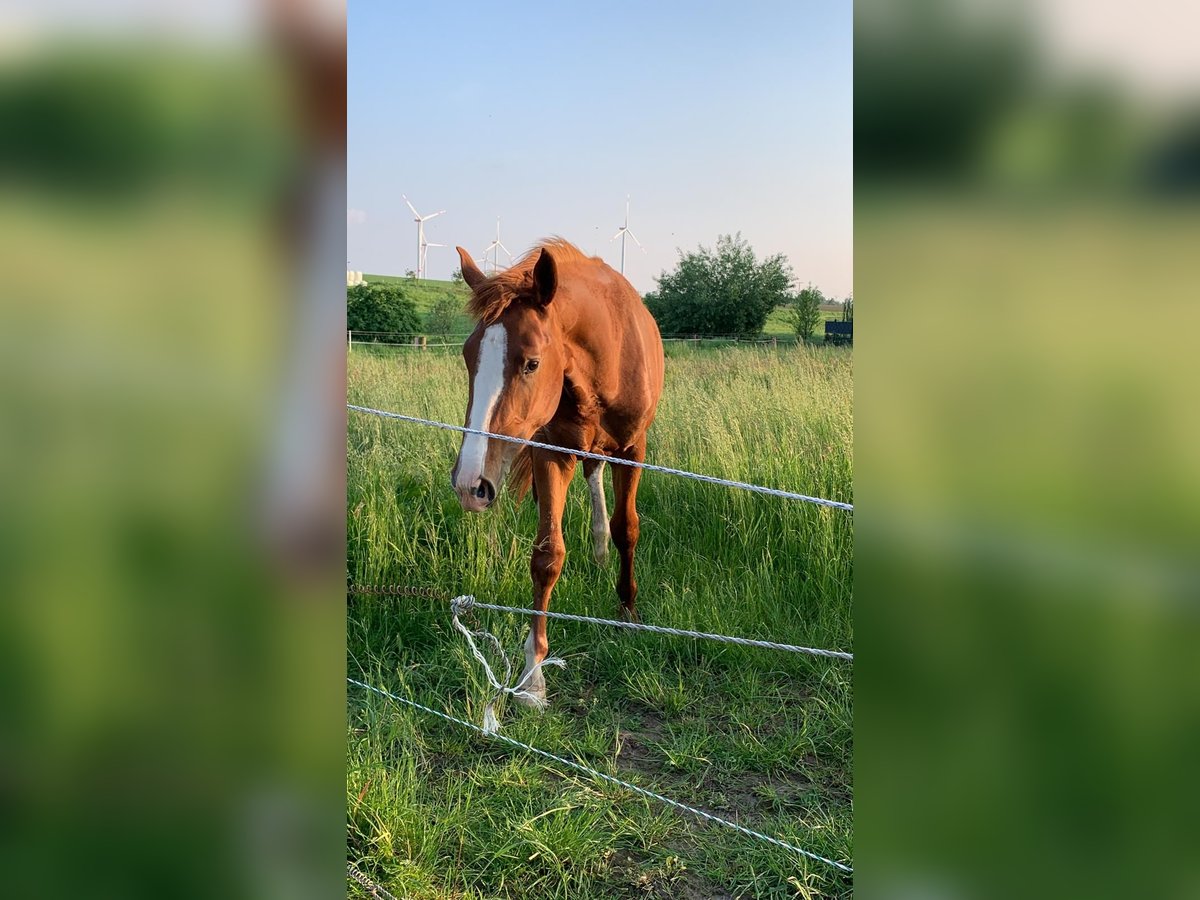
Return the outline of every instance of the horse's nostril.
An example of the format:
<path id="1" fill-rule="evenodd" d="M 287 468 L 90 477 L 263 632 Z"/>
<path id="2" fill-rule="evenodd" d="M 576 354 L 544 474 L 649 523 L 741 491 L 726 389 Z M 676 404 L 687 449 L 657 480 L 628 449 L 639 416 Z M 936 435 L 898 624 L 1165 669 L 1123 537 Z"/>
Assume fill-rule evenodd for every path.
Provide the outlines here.
<path id="1" fill-rule="evenodd" d="M 486 479 L 481 479 L 477 487 L 476 494 L 478 498 L 483 500 L 488 504 L 492 503 L 495 498 L 495 491 L 494 487 L 490 481 Z"/>

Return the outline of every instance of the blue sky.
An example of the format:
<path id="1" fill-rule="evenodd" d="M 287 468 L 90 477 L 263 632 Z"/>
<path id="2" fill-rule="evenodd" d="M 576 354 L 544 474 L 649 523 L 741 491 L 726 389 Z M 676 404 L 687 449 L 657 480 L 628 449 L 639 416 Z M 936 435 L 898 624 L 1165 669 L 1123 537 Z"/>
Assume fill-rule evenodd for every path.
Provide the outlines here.
<path id="1" fill-rule="evenodd" d="M 418 4 L 351 0 L 349 6 L 348 257 L 353 269 L 395 275 L 416 267 L 416 226 L 400 195 L 406 194 L 420 212 L 448 211 L 426 225 L 427 240 L 450 245 L 429 250 L 429 277 L 446 278 L 457 265 L 456 243 L 480 257 L 501 217 L 503 242 L 517 256 L 540 238 L 557 233 L 617 266 L 621 248 L 609 239 L 623 221 L 626 194 L 631 195 L 630 226 L 647 250 L 644 254 L 628 243 L 625 274 L 641 293 L 654 289 L 656 276 L 674 268 L 678 249 L 714 244 L 719 234 L 741 231 L 760 256 L 783 252 L 803 284 L 810 281 L 837 298 L 852 292 L 852 15 L 850 2 L 630 3 Z"/>

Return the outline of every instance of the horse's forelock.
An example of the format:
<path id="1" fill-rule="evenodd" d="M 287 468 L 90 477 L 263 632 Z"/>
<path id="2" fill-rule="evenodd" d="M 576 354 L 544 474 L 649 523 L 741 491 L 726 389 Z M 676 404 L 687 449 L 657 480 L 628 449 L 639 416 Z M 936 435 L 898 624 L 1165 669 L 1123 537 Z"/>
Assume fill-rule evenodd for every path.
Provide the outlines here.
<path id="1" fill-rule="evenodd" d="M 472 317 L 486 325 L 493 324 L 508 307 L 534 291 L 533 269 L 543 249 L 549 252 L 559 266 L 566 264 L 589 261 L 603 262 L 594 257 L 588 257 L 574 245 L 564 239 L 556 237 L 538 242 L 520 259 L 509 268 L 489 276 L 473 290 L 467 308 Z"/>

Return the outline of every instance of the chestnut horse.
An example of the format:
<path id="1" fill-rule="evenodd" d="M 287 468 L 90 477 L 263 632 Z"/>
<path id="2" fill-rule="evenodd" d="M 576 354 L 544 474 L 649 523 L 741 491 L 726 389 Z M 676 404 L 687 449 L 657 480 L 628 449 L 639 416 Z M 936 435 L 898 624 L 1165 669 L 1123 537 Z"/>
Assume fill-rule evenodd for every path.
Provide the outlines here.
<path id="1" fill-rule="evenodd" d="M 466 427 L 643 462 L 648 430 L 654 418 L 663 383 L 664 357 L 658 326 L 629 282 L 599 258 L 588 257 L 564 239 L 543 240 L 511 268 L 486 277 L 463 248 L 458 247 L 463 278 L 472 291 L 468 309 L 478 323 L 463 348 L 469 383 Z M 491 506 L 506 477 L 519 502 L 532 482 L 539 509 L 539 530 L 531 561 L 534 608 L 545 611 L 566 557 L 561 523 L 567 488 L 576 467 L 576 456 L 465 434 L 450 478 L 464 509 L 478 513 Z M 640 531 L 635 499 L 642 470 L 622 465 L 611 467 L 615 507 L 610 523 L 607 519 L 601 461 L 585 460 L 583 466 L 591 495 L 594 550 L 598 563 L 607 562 L 609 532 L 621 558 L 617 589 L 622 617 L 636 620 L 634 554 Z M 528 705 L 544 706 L 546 688 L 540 665 L 548 653 L 545 616 L 533 616 L 525 649 L 524 681 Z"/>

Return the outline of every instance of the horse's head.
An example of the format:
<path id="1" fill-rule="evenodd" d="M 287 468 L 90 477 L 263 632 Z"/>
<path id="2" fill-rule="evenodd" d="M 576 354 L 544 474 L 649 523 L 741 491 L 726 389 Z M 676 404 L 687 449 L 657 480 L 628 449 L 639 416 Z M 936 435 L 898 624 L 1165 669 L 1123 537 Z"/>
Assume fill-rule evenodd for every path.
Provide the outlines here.
<path id="1" fill-rule="evenodd" d="M 565 355 L 553 300 L 557 286 L 556 263 L 548 251 L 542 248 L 532 268 L 519 266 L 497 275 L 486 277 L 463 248 L 458 248 L 464 281 L 473 291 L 471 307 L 480 320 L 462 348 L 469 384 L 466 427 L 526 439 L 552 420 L 560 402 L 564 382 Z M 492 504 L 522 445 L 465 433 L 450 479 L 465 510 L 480 512 Z"/>

